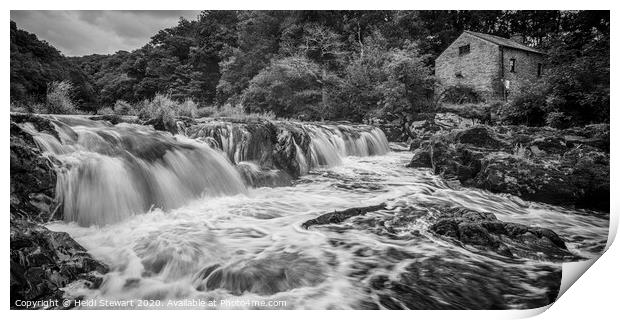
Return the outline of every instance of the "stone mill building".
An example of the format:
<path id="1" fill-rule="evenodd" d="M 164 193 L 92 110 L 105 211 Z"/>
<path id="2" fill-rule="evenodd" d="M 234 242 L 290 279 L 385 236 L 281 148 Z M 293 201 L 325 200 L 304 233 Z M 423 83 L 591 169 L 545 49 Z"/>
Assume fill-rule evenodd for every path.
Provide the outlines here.
<path id="1" fill-rule="evenodd" d="M 435 62 L 435 74 L 443 88 L 459 85 L 471 87 L 488 99 L 510 99 L 512 93 L 516 92 L 527 83 L 536 80 L 544 74 L 544 53 L 540 51 L 525 45 L 522 36 L 514 36 L 510 39 L 492 35 L 468 31 L 464 31 L 450 46 L 439 55 Z"/>

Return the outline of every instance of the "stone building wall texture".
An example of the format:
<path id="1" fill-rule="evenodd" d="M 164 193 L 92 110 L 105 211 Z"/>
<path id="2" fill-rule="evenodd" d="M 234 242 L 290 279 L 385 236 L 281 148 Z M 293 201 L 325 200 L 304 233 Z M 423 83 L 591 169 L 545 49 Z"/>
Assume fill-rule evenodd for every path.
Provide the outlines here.
<path id="1" fill-rule="evenodd" d="M 538 79 L 538 63 L 542 64 L 544 59 L 543 55 L 526 51 L 504 47 L 504 78 L 510 82 L 509 98 L 529 83 L 534 82 Z M 510 60 L 515 58 L 515 72 L 510 72 Z M 544 73 L 544 66 L 543 68 L 543 75 Z"/>
<path id="2" fill-rule="evenodd" d="M 470 86 L 487 98 L 501 98 L 503 94 L 503 79 L 510 81 L 509 97 L 523 87 L 526 82 L 537 80 L 537 73 L 538 63 L 542 63 L 543 58 L 541 54 L 503 47 L 504 71 L 502 75 L 502 53 L 499 45 L 464 32 L 435 60 L 435 74 L 440 83 L 441 89 L 457 85 Z M 470 53 L 459 55 L 459 47 L 470 44 Z M 513 57 L 515 61 L 515 72 L 510 72 L 510 61 Z"/>

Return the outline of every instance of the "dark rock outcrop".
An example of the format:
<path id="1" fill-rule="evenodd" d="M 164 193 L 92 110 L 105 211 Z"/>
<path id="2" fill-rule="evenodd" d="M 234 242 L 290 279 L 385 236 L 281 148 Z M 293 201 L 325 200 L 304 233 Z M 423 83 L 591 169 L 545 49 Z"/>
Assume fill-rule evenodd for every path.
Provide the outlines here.
<path id="1" fill-rule="evenodd" d="M 60 299 L 64 295 L 62 288 L 71 283 L 78 281 L 91 288 L 99 286 L 102 280 L 101 274 L 108 272 L 107 266 L 95 260 L 76 242 L 66 233 L 50 231 L 40 224 L 60 217 L 56 214 L 61 206 L 55 199 L 56 185 L 55 158 L 42 154 L 31 135 L 18 124 L 30 123 L 36 130 L 58 137 L 55 125 L 50 119 L 34 115 L 11 114 L 10 156 L 10 184 L 11 188 L 10 217 L 10 290 L 11 308 L 20 308 L 15 304 L 15 300 L 27 300 L 32 301 L 52 299 Z"/>
<path id="2" fill-rule="evenodd" d="M 515 256 L 533 258 L 543 258 L 555 260 L 576 259 L 574 255 L 568 251 L 564 242 L 556 233 L 549 229 L 529 226 L 519 224 L 500 221 L 491 213 L 478 212 L 462 208 L 442 209 L 441 217 L 430 226 L 430 230 L 438 235 L 458 241 L 466 245 L 470 245 L 483 250 L 490 250 L 502 255 L 510 257 Z"/>
<path id="3" fill-rule="evenodd" d="M 20 218 L 40 222 L 47 222 L 59 206 L 54 200 L 56 183 L 56 174 L 53 167 L 52 159 L 42 155 L 35 143 L 33 137 L 15 123 L 11 121 L 10 152 L 10 179 L 11 183 L 10 206 L 11 218 Z M 51 124 L 39 118 L 33 118 L 39 122 L 38 127 L 46 127 Z"/>
<path id="4" fill-rule="evenodd" d="M 545 128 L 476 126 L 471 128 L 438 134 L 423 142 L 414 152 L 410 167 L 431 167 L 435 173 L 451 179 L 457 179 L 464 185 L 482 188 L 493 192 L 513 194 L 528 200 L 560 205 L 574 206 L 605 211 L 609 211 L 609 127 L 604 125 L 562 130 Z"/>
<path id="5" fill-rule="evenodd" d="M 15 307 L 15 300 L 43 300 L 51 298 L 59 298 L 63 296 L 62 288 L 75 281 L 81 281 L 85 287 L 96 288 L 102 283 L 101 275 L 109 271 L 107 266 L 93 259 L 84 248 L 64 232 L 54 232 L 36 223 L 19 219 L 10 221 L 10 274 L 11 308 Z"/>
<path id="6" fill-rule="evenodd" d="M 335 211 L 331 213 L 324 214 L 316 218 L 307 221 L 302 224 L 303 228 L 307 229 L 312 226 L 317 225 L 322 225 L 335 223 L 339 223 L 354 216 L 365 215 L 366 213 L 385 209 L 387 204 L 383 203 L 381 204 L 372 206 L 356 208 L 352 208 L 341 211 Z"/>

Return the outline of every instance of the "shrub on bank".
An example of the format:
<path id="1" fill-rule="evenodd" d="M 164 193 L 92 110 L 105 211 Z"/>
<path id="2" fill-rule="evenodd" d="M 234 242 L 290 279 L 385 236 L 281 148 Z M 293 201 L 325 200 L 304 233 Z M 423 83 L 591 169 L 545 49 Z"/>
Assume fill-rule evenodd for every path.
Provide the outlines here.
<path id="1" fill-rule="evenodd" d="M 496 120 L 496 116 L 502 105 L 502 102 L 495 102 L 491 103 L 476 103 L 454 104 L 448 104 L 444 103 L 438 108 L 438 112 L 446 112 L 453 113 L 463 118 L 475 120 L 478 120 L 480 123 L 489 124 Z"/>
<path id="2" fill-rule="evenodd" d="M 134 116 L 138 114 L 138 110 L 133 106 L 129 103 L 123 100 L 118 100 L 115 102 L 114 109 L 113 107 L 114 114 L 121 115 L 129 115 Z"/>
<path id="3" fill-rule="evenodd" d="M 104 107 L 106 108 L 99 109 L 97 112 L 97 114 L 104 115 L 112 115 L 117 114 L 114 109 L 113 109 L 110 107 Z"/>
<path id="4" fill-rule="evenodd" d="M 445 89 L 442 95 L 442 101 L 446 103 L 453 104 L 478 104 L 485 101 L 484 100 L 481 95 L 473 88 L 468 86 L 462 85 L 455 85 Z"/>
<path id="5" fill-rule="evenodd" d="M 546 101 L 544 90 L 539 86 L 530 86 L 512 98 L 512 100 L 502 106 L 499 113 L 501 122 L 505 124 L 518 125 L 523 124 L 529 126 L 541 126 L 545 125 L 545 121 L 546 111 L 544 110 Z"/>
<path id="6" fill-rule="evenodd" d="M 85 112 L 78 109 L 72 97 L 73 95 L 73 85 L 67 81 L 54 81 L 48 85 L 46 99 L 44 103 L 35 101 L 21 102 L 11 102 L 10 107 L 11 112 L 31 113 L 40 114 L 85 114 Z"/>
<path id="7" fill-rule="evenodd" d="M 71 82 L 65 81 L 54 81 L 48 85 L 46 100 L 47 100 L 47 109 L 45 113 L 56 114 L 73 114 L 77 113 L 76 107 L 72 99 L 73 86 Z"/>

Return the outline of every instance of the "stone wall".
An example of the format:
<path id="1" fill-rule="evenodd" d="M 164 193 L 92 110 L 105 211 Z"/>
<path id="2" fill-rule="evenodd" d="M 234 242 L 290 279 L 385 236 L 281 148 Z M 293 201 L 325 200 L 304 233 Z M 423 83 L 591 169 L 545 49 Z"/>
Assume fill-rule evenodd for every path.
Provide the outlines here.
<path id="1" fill-rule="evenodd" d="M 435 65 L 435 73 L 443 88 L 458 85 L 468 86 L 473 88 L 484 96 L 494 96 L 500 83 L 500 57 L 499 46 L 466 33 L 462 33 L 436 60 Z M 459 47 L 470 44 L 470 52 L 459 56 Z"/>
<path id="2" fill-rule="evenodd" d="M 537 73 L 538 69 L 538 63 L 543 63 L 544 55 L 505 47 L 503 48 L 504 70 L 504 78 L 510 82 L 510 86 L 508 98 L 513 95 L 529 83 L 536 81 L 538 77 Z M 510 72 L 510 60 L 515 58 L 515 72 Z M 544 73 L 544 67 L 543 69 L 543 75 Z"/>
<path id="3" fill-rule="evenodd" d="M 488 99 L 503 98 L 503 78 L 510 82 L 509 98 L 529 83 L 537 80 L 538 63 L 543 63 L 544 55 L 506 47 L 503 47 L 500 51 L 500 46 L 467 33 L 463 33 L 435 60 L 435 74 L 441 85 L 439 90 L 449 87 L 459 85 L 471 87 L 477 91 L 484 97 Z M 459 47 L 470 44 L 470 53 L 459 55 Z M 510 72 L 510 59 L 515 59 L 515 72 Z M 503 65 L 502 62 L 502 51 L 503 49 Z M 502 64 L 504 69 L 502 73 Z"/>

